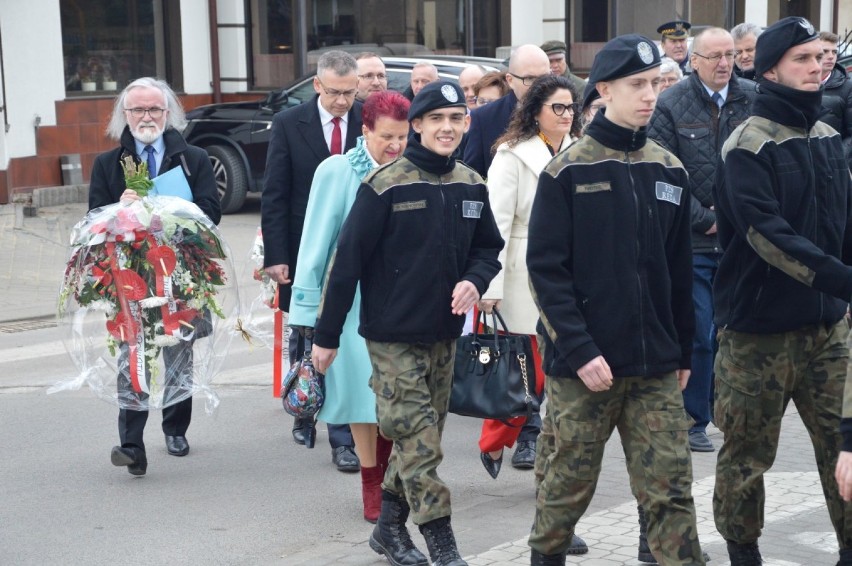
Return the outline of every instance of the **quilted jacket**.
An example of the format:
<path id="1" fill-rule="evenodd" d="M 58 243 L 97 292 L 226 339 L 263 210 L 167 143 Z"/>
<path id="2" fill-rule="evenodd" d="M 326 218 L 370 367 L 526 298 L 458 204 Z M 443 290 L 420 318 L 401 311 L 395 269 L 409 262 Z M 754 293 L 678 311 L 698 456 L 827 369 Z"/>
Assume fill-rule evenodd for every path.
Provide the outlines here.
<path id="1" fill-rule="evenodd" d="M 822 103 L 823 111 L 820 119 L 840 133 L 842 138 L 848 161 L 852 166 L 852 83 L 846 71 L 841 65 L 837 64 L 825 84 Z"/>
<path id="2" fill-rule="evenodd" d="M 706 253 L 721 252 L 716 234 L 708 235 L 704 234 L 716 221 L 715 211 L 710 208 L 713 204 L 712 192 L 717 162 L 722 146 L 733 130 L 750 116 L 751 108 L 755 95 L 754 82 L 732 76 L 727 97 L 721 109 L 712 100 L 701 82 L 697 73 L 694 73 L 661 94 L 649 125 L 648 137 L 654 139 L 678 157 L 688 171 L 692 198 L 691 207 L 693 253 Z"/>

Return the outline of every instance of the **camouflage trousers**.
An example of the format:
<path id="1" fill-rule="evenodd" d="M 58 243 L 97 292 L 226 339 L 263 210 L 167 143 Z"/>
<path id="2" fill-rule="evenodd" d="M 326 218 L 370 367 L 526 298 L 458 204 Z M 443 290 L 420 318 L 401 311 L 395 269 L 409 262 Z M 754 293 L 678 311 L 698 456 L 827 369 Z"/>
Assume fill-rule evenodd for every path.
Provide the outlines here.
<path id="1" fill-rule="evenodd" d="M 382 486 L 384 490 L 405 497 L 411 509 L 414 523 L 420 525 L 439 518 L 451 515 L 450 490 L 437 474 L 437 469 L 443 458 L 441 442 L 452 387 L 455 341 L 444 341 L 432 344 L 385 343 L 366 340 L 373 369 L 370 385 L 376 396 L 377 421 L 380 432 L 394 444 Z"/>
<path id="2" fill-rule="evenodd" d="M 541 442 L 538 456 L 547 456 L 539 465 L 541 479 L 538 488 L 535 519 L 529 539 L 529 546 L 544 554 L 557 554 L 567 550 L 576 524 L 585 512 L 594 494 L 600 472 L 605 445 L 615 428 L 619 431 L 629 473 L 649 520 L 648 541 L 653 554 L 662 565 L 705 565 L 697 536 L 695 509 L 691 493 L 692 469 L 687 433 L 692 422 L 685 413 L 682 396 L 674 373 L 653 378 L 641 377 L 616 378 L 611 389 L 604 392 L 590 392 L 580 379 L 548 378 L 544 383 L 549 398 L 546 418 L 553 431 L 552 444 Z"/>
<path id="3" fill-rule="evenodd" d="M 718 455 L 713 503 L 715 520 L 718 531 L 725 539 L 742 543 L 758 541 L 763 526 L 765 497 L 763 475 L 773 464 L 777 451 L 782 419 L 789 402 L 793 400 L 812 441 L 818 470 L 830 517 L 841 549 L 852 547 L 852 505 L 844 503 L 839 495 L 834 470 L 842 441 L 839 431 L 848 355 L 845 341 L 849 332 L 848 324 L 842 320 L 833 326 L 816 325 L 785 333 L 760 335 L 724 330 L 718 332 L 719 349 L 715 363 L 716 383 L 714 412 L 716 424 L 724 434 L 724 441 Z"/>

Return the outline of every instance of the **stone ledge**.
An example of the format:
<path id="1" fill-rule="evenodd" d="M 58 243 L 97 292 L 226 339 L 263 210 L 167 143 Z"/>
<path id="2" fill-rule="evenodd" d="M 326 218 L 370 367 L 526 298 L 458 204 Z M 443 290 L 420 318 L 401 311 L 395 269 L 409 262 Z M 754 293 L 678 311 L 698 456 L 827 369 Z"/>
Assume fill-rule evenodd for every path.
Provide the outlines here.
<path id="1" fill-rule="evenodd" d="M 32 201 L 30 206 L 36 210 L 42 207 L 57 206 L 72 203 L 84 203 L 88 201 L 88 184 L 81 184 L 79 185 L 72 185 L 37 188 L 32 191 Z"/>

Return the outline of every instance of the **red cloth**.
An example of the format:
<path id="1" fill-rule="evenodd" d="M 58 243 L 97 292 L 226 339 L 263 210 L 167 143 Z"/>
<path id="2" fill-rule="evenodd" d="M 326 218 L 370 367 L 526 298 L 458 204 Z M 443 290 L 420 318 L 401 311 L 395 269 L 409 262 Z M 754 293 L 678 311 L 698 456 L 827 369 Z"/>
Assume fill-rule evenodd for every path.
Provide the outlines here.
<path id="1" fill-rule="evenodd" d="M 332 120 L 333 124 L 333 130 L 331 138 L 330 151 L 331 155 L 337 155 L 342 153 L 342 131 L 340 125 L 340 118 L 335 116 Z"/>
<path id="2" fill-rule="evenodd" d="M 514 445 L 526 420 L 526 417 L 516 417 L 507 421 L 511 426 L 505 424 L 499 420 L 484 420 L 479 441 L 480 452 L 494 452 Z M 536 394 L 541 398 L 544 382 L 544 373 L 542 367 L 542 361 L 539 351 L 536 336 L 531 334 L 531 343 L 536 374 Z M 478 321 L 478 310 L 474 309 L 474 321 Z"/>

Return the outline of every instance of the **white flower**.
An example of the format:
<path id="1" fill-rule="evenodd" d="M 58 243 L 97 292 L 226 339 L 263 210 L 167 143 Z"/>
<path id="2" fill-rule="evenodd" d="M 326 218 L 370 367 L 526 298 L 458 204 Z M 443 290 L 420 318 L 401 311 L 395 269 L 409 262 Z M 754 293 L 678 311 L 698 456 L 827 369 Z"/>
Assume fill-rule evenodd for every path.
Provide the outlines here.
<path id="1" fill-rule="evenodd" d="M 168 303 L 168 298 L 164 297 L 155 296 L 144 299 L 140 301 L 140 304 L 144 309 L 160 307 Z"/>
<path id="2" fill-rule="evenodd" d="M 153 341 L 154 345 L 160 348 L 174 346 L 180 343 L 180 339 L 177 337 L 169 335 L 160 335 L 155 337 Z"/>
<path id="3" fill-rule="evenodd" d="M 103 299 L 92 301 L 88 306 L 88 308 L 94 311 L 101 311 L 106 312 L 107 316 L 111 316 L 115 311 L 115 306 L 108 301 Z"/>

